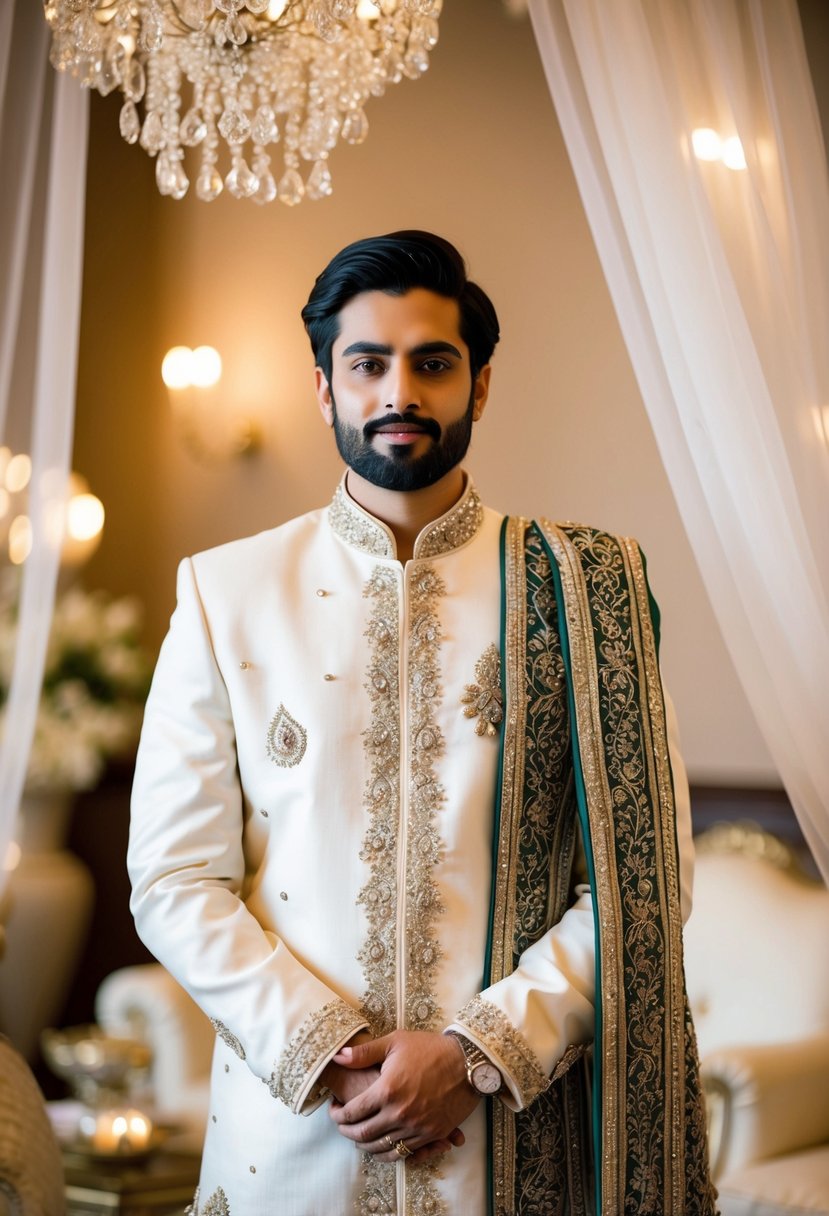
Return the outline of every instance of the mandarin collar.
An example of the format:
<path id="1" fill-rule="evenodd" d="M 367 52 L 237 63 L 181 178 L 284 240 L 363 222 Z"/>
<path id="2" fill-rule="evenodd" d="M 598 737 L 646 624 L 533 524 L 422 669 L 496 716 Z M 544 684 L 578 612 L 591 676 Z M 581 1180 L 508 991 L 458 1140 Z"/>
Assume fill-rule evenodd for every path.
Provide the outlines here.
<path id="1" fill-rule="evenodd" d="M 483 507 L 469 475 L 465 474 L 464 490 L 459 500 L 443 515 L 426 526 L 414 542 L 413 559 L 433 558 L 460 548 L 473 538 L 483 522 Z M 335 534 L 347 544 L 374 557 L 396 558 L 396 543 L 391 529 L 356 503 L 346 489 L 346 473 L 341 481 L 328 508 L 328 520 Z"/>

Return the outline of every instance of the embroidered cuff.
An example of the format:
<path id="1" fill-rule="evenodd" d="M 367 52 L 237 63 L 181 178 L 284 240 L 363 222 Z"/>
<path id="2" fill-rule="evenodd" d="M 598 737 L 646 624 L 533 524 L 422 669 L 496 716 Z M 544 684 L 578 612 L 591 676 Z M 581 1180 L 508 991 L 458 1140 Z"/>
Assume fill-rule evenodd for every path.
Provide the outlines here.
<path id="1" fill-rule="evenodd" d="M 550 1081 L 530 1045 L 499 1007 L 480 996 L 475 996 L 458 1013 L 452 1027 L 468 1035 L 492 1060 L 500 1069 L 521 1110 L 549 1086 Z"/>
<path id="2" fill-rule="evenodd" d="M 336 1052 L 359 1030 L 368 1027 L 365 1018 L 348 1004 L 338 998 L 310 1014 L 291 1039 L 274 1065 L 274 1070 L 267 1082 L 271 1095 L 280 1100 L 295 1113 L 310 1113 L 325 1095 L 322 1086 L 315 1084 L 319 1075 Z"/>

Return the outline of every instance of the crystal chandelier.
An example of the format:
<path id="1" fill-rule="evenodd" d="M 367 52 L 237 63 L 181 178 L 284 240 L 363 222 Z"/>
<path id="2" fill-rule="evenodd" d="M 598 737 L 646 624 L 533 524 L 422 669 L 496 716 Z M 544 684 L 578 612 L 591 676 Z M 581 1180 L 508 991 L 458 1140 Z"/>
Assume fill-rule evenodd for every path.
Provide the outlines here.
<path id="1" fill-rule="evenodd" d="M 46 18 L 53 31 L 51 57 L 54 66 L 79 76 L 82 84 L 106 95 L 118 88 L 125 96 L 119 119 L 122 136 L 156 158 L 156 179 L 160 193 L 181 200 L 189 188 L 184 148 L 198 149 L 194 191 L 204 202 L 214 200 L 225 188 L 234 196 L 265 204 L 277 198 L 291 207 L 305 198 L 320 199 L 333 193 L 328 157 L 340 137 L 349 144 L 361 144 L 368 132 L 364 103 L 404 77 L 415 79 L 428 69 L 429 52 L 437 42 L 441 0 L 45 0 Z M 281 142 L 283 169 L 277 183 L 271 164 L 273 144 Z M 311 166 L 305 177 L 301 170 L 303 161 Z"/>

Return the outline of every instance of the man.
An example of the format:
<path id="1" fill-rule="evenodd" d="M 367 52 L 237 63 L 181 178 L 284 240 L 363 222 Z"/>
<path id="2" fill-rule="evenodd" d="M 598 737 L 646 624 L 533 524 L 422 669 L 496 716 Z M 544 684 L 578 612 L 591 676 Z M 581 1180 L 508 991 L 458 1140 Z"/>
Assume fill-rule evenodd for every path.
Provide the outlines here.
<path id="1" fill-rule="evenodd" d="M 317 398 L 348 469 L 328 508 L 181 563 L 175 612 L 150 694 L 138 761 L 129 859 L 138 932 L 210 1016 L 217 1033 L 209 1120 L 195 1216 L 300 1216 L 525 1213 L 713 1212 L 681 965 L 680 887 L 688 902 L 690 825 L 684 772 L 667 730 L 645 574 L 636 545 L 584 528 L 504 519 L 482 506 L 460 463 L 486 404 L 499 322 L 452 245 L 427 233 L 401 232 L 349 245 L 320 274 L 303 314 L 315 355 Z M 586 1055 L 593 1043 L 592 1121 Z"/>

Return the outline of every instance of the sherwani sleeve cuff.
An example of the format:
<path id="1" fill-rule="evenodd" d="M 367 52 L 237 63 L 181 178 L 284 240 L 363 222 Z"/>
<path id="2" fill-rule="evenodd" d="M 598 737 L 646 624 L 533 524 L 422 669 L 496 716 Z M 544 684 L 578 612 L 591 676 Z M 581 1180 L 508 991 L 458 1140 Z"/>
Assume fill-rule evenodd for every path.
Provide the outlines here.
<path id="1" fill-rule="evenodd" d="M 501 1072 L 507 1092 L 500 1096 L 507 1106 L 516 1111 L 524 1108 L 549 1086 L 550 1081 L 531 1045 L 501 1009 L 481 995 L 476 995 L 458 1013 L 455 1020 L 446 1030 L 462 1034 L 480 1048 Z"/>
<path id="2" fill-rule="evenodd" d="M 336 1053 L 359 1031 L 368 1027 L 366 1019 L 356 1010 L 339 997 L 307 1016 L 274 1063 L 273 1071 L 267 1082 L 271 1095 L 280 1100 L 295 1113 L 309 1115 L 328 1097 L 328 1092 L 319 1081 L 320 1075 Z"/>

